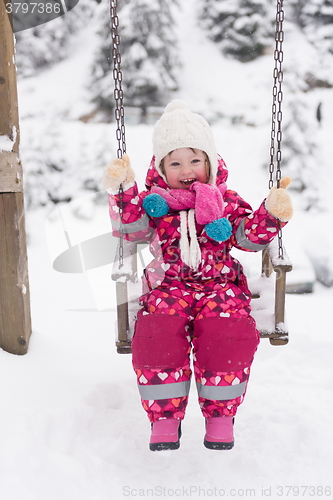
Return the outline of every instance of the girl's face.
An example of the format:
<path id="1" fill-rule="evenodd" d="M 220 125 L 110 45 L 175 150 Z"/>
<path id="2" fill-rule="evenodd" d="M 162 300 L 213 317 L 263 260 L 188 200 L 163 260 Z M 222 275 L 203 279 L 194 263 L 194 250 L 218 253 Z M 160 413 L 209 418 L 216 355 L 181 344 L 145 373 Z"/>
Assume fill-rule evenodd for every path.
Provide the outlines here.
<path id="1" fill-rule="evenodd" d="M 168 154 L 163 160 L 163 166 L 168 185 L 173 189 L 189 189 L 192 183 L 197 182 L 207 183 L 208 179 L 207 156 L 203 151 L 189 148 L 179 148 Z"/>

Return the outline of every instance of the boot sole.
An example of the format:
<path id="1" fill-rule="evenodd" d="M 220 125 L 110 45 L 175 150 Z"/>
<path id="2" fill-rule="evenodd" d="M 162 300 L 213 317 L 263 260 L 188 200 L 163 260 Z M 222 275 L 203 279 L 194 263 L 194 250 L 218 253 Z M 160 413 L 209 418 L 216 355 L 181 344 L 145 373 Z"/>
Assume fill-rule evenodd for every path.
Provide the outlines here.
<path id="1" fill-rule="evenodd" d="M 155 451 L 174 450 L 179 449 L 180 445 L 180 442 L 178 441 L 176 442 L 171 442 L 151 443 L 149 444 L 149 448 L 151 451 Z"/>
<path id="2" fill-rule="evenodd" d="M 204 446 L 209 449 L 214 450 L 229 450 L 233 448 L 234 446 L 234 441 L 232 442 L 215 442 L 207 441 L 205 438 L 204 442 Z"/>
<path id="3" fill-rule="evenodd" d="M 149 443 L 149 448 L 151 451 L 155 451 L 174 450 L 179 449 L 180 445 L 180 438 L 182 434 L 181 431 L 181 425 L 180 423 L 178 430 L 178 441 L 174 442 L 167 442 L 153 443 Z"/>
<path id="4" fill-rule="evenodd" d="M 204 446 L 209 449 L 216 450 L 229 450 L 233 448 L 234 446 L 234 441 L 230 442 L 217 442 L 219 441 L 213 442 L 209 441 L 204 438 Z M 235 418 L 235 417 L 234 416 L 232 422 L 234 426 Z"/>

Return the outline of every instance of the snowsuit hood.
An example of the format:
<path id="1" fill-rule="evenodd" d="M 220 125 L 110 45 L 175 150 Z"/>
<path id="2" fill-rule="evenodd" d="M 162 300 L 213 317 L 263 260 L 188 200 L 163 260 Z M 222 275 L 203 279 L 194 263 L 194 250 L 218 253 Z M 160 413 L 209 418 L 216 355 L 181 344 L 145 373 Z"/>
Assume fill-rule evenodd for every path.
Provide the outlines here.
<path id="1" fill-rule="evenodd" d="M 145 182 L 146 189 L 149 191 L 152 186 L 156 186 L 160 187 L 164 189 L 170 189 L 170 188 L 165 179 L 156 167 L 155 162 L 155 156 L 153 156 L 147 174 Z M 228 175 L 228 171 L 227 167 L 222 158 L 218 155 L 217 170 L 216 175 L 213 176 L 216 180 L 215 185 L 219 186 L 227 181 Z"/>

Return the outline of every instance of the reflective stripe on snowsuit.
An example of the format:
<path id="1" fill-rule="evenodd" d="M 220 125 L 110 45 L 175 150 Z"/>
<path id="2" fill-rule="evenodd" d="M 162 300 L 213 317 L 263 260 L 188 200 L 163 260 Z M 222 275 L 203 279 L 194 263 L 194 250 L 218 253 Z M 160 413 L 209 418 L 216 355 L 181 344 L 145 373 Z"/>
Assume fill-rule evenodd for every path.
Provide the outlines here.
<path id="1" fill-rule="evenodd" d="M 152 186 L 158 186 L 168 190 L 168 186 L 155 167 L 153 159 L 145 181 L 146 191 L 139 192 L 136 184 L 123 192 L 121 203 L 119 195 L 109 195 L 110 216 L 113 221 L 114 236 L 119 236 L 120 208 L 122 204 L 122 217 L 124 237 L 131 242 L 149 240 L 151 253 L 155 258 L 146 266 L 145 275 L 148 293 L 142 297 L 142 308 L 138 314 L 133 341 L 133 365 L 135 369 L 144 408 L 152 421 L 162 417 L 184 418 L 192 372 L 188 358 L 193 349 L 194 370 L 200 405 L 204 416 L 234 415 L 244 398 L 251 365 L 259 340 L 259 336 L 253 319 L 250 315 L 250 294 L 242 266 L 231 254 L 232 247 L 247 251 L 257 251 L 263 249 L 278 233 L 285 224 L 268 213 L 264 200 L 256 211 L 234 191 L 227 189 L 223 195 L 224 215 L 232 225 L 232 234 L 228 240 L 219 243 L 208 236 L 203 225 L 196 223 L 196 233 L 202 257 L 197 269 L 193 270 L 182 261 L 180 247 L 181 222 L 179 212 L 170 210 L 166 215 L 157 218 L 147 217 L 143 208 L 143 201 Z M 220 157 L 216 179 L 216 186 L 227 181 L 227 167 Z"/>
<path id="2" fill-rule="evenodd" d="M 189 357 L 192 350 L 195 376 L 200 406 L 204 416 L 234 415 L 244 398 L 252 362 L 259 340 L 258 334 L 253 318 L 249 315 L 248 300 L 235 285 L 232 290 L 233 294 L 226 296 L 224 292 L 231 290 L 218 283 L 208 285 L 211 291 L 205 292 L 188 284 L 185 288 L 173 287 L 155 289 L 142 297 L 142 308 L 139 312 L 132 344 L 133 358 L 133 365 L 137 375 L 138 386 L 143 406 L 152 422 L 160 418 L 184 418 L 188 397 L 192 372 L 190 368 Z"/>

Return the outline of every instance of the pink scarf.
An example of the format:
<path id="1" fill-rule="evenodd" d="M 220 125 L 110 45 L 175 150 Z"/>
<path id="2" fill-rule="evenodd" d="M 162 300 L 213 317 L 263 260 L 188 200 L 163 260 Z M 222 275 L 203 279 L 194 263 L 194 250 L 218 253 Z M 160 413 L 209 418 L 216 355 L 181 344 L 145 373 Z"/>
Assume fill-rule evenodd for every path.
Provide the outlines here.
<path id="1" fill-rule="evenodd" d="M 163 197 L 171 209 L 179 211 L 194 208 L 195 210 L 195 217 L 198 224 L 205 225 L 213 221 L 223 217 L 224 209 L 224 205 L 223 196 L 227 188 L 225 183 L 216 186 L 209 184 L 204 184 L 200 182 L 194 182 L 189 189 L 164 189 L 160 187 L 153 186 L 149 192 L 158 194 Z"/>
<path id="2" fill-rule="evenodd" d="M 170 208 L 180 212 L 180 243 L 181 257 L 184 262 L 193 269 L 196 270 L 200 264 L 201 260 L 201 250 L 197 239 L 194 216 L 198 224 L 206 225 L 223 217 L 224 209 L 224 205 L 223 196 L 227 188 L 225 183 L 218 186 L 198 182 L 194 182 L 189 189 L 164 189 L 160 187 L 153 186 L 149 192 L 157 194 L 164 198 Z"/>

